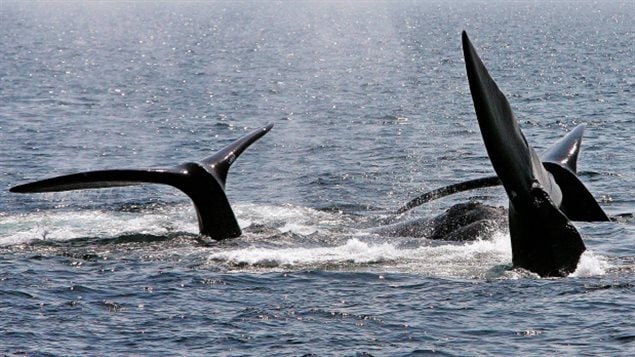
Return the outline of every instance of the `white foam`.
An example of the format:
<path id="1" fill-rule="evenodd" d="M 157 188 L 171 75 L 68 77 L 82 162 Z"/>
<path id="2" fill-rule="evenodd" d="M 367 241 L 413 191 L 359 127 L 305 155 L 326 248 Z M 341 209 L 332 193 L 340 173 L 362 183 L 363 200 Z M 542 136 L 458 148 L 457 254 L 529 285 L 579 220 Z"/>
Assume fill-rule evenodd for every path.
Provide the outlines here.
<path id="1" fill-rule="evenodd" d="M 289 232 L 295 233 L 301 235 L 310 235 L 314 233 L 318 232 L 317 228 L 313 226 L 294 223 L 289 222 L 282 226 L 279 230 L 284 233 Z"/>
<path id="2" fill-rule="evenodd" d="M 274 206 L 247 204 L 237 204 L 234 208 L 239 224 L 243 228 L 247 227 L 254 224 L 262 224 L 275 227 L 282 233 L 290 232 L 301 235 L 308 235 L 342 225 L 342 216 L 334 213 L 324 212 L 309 208 L 289 205 L 279 206 Z"/>
<path id="3" fill-rule="evenodd" d="M 393 259 L 400 256 L 391 244 L 369 245 L 354 238 L 347 241 L 343 246 L 307 248 L 300 247 L 290 248 L 265 248 L 251 247 L 213 253 L 208 258 L 212 260 L 220 260 L 231 264 L 242 265 L 275 266 L 285 266 L 283 267 L 345 263 L 369 263 L 378 262 L 388 259 Z"/>

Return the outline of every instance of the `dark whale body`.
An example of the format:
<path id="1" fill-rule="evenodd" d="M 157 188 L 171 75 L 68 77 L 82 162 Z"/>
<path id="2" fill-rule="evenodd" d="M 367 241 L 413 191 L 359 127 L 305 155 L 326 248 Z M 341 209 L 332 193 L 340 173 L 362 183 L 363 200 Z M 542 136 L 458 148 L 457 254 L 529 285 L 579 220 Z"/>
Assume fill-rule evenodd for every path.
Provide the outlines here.
<path id="1" fill-rule="evenodd" d="M 225 185 L 229 168 L 239 155 L 249 146 L 268 132 L 274 126 L 270 125 L 254 130 L 233 142 L 213 155 L 199 162 L 184 163 L 175 167 L 163 169 L 124 169 L 92 171 L 60 176 L 17 186 L 10 189 L 11 192 L 22 193 L 51 192 L 136 185 L 146 183 L 170 185 L 182 191 L 193 201 L 197 214 L 200 233 L 217 240 L 241 236 L 241 231 L 225 192 Z"/>
<path id="2" fill-rule="evenodd" d="M 502 207 L 497 207 L 477 202 L 467 202 L 453 205 L 443 213 L 431 219 L 421 218 L 379 227 L 372 232 L 385 236 L 402 237 L 412 237 L 450 241 L 470 241 L 489 237 L 491 233 L 503 230 L 507 225 L 507 210 Z"/>

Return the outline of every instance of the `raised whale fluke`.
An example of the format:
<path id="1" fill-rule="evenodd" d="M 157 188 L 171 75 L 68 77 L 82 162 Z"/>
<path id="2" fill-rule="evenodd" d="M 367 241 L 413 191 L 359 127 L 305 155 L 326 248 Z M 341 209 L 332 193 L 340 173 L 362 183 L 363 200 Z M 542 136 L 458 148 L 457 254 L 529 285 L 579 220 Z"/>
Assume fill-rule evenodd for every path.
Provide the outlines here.
<path id="1" fill-rule="evenodd" d="M 144 183 L 149 183 L 170 185 L 184 192 L 193 202 L 197 213 L 200 233 L 217 240 L 241 236 L 241 231 L 225 193 L 225 183 L 230 166 L 241 153 L 254 142 L 271 130 L 273 123 L 264 127 L 254 130 L 233 142 L 211 156 L 202 160 L 198 163 L 185 163 L 172 168 L 162 169 L 158 168 L 141 170 L 137 169 L 110 170 L 92 171 L 60 176 L 16 186 L 10 189 L 11 192 L 22 193 L 51 192 L 136 185 Z"/>
<path id="2" fill-rule="evenodd" d="M 462 33 L 462 41 L 468 80 L 480 129 L 487 152 L 494 169 L 501 181 L 509 199 L 509 226 L 511 239 L 513 264 L 544 276 L 565 276 L 576 269 L 580 256 L 585 250 L 585 246 L 578 232 L 562 209 L 567 191 L 562 189 L 555 176 L 546 169 L 536 152 L 528 143 L 520 129 L 508 101 L 488 72 L 472 45 L 466 33 Z"/>
<path id="3" fill-rule="evenodd" d="M 576 174 L 577 172 L 577 160 L 581 145 L 582 138 L 586 124 L 580 124 L 561 139 L 542 153 L 542 163 L 544 167 L 555 179 L 562 192 L 562 202 L 559 209 L 572 221 L 609 221 L 610 219 L 600 206 L 593 196 L 579 179 Z"/>

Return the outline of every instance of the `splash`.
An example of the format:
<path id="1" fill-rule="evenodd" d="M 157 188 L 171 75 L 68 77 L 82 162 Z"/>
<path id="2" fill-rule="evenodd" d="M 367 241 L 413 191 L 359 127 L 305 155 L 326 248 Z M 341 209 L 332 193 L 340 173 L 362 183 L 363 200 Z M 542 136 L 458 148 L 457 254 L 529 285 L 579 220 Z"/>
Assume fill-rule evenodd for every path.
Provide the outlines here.
<path id="1" fill-rule="evenodd" d="M 172 231 L 187 232 L 197 232 L 196 222 L 191 219 L 196 216 L 190 205 L 186 206 L 176 206 L 168 208 L 159 208 L 138 212 L 106 211 L 95 210 L 35 212 L 26 214 L 4 217 L 0 218 L 0 245 L 11 245 L 25 243 L 38 240 L 63 241 L 83 237 L 109 237 L 132 233 L 163 235 Z"/>
<path id="2" fill-rule="evenodd" d="M 277 206 L 246 204 L 237 204 L 234 209 L 241 227 L 244 228 L 254 225 L 264 225 L 275 227 L 282 232 L 289 232 L 301 235 L 309 235 L 318 232 L 331 230 L 336 227 L 341 227 L 344 223 L 344 217 L 340 214 L 319 211 L 311 208 L 294 206 L 293 205 Z"/>
<path id="3" fill-rule="evenodd" d="M 576 269 L 570 276 L 573 277 L 584 277 L 597 276 L 604 275 L 609 267 L 609 264 L 603 257 L 595 255 L 593 252 L 587 250 L 581 255 L 580 260 Z"/>
<path id="4" fill-rule="evenodd" d="M 281 206 L 244 204 L 236 204 L 235 212 L 244 234 L 244 238 L 249 239 L 250 233 L 256 232 L 257 237 L 267 239 L 280 234 L 290 237 L 295 237 L 299 244 L 317 240 L 331 245 L 335 242 L 341 242 L 343 236 L 350 236 L 355 235 L 357 223 L 354 217 L 338 212 L 326 212 L 311 208 L 286 204 Z M 283 242 L 277 242 L 276 245 L 289 246 Z"/>
<path id="5" fill-rule="evenodd" d="M 508 232 L 496 232 L 471 242 L 455 243 L 400 237 L 386 238 L 355 227 L 359 225 L 355 217 L 338 212 L 325 212 L 309 208 L 289 205 L 275 206 L 248 204 L 237 204 L 235 208 L 241 227 L 247 232 L 245 236 L 228 244 L 213 246 L 210 250 L 193 252 L 214 267 L 220 265 L 230 270 L 275 271 L 293 269 L 316 269 L 379 270 L 383 272 L 400 272 L 428 276 L 488 279 L 503 279 L 514 278 L 509 269 L 511 262 L 511 244 Z M 34 212 L 30 214 L 0 217 L 0 245 L 10 245 L 39 240 L 61 241 L 84 237 L 115 237 L 128 234 L 147 234 L 161 236 L 174 232 L 197 233 L 194 210 L 189 203 L 169 206 L 150 207 L 137 210 L 102 210 Z M 573 276 L 584 276 L 604 274 L 607 263 L 587 251 Z"/>
<path id="6" fill-rule="evenodd" d="M 332 246 L 273 248 L 257 247 L 253 246 L 213 252 L 207 258 L 210 265 L 224 264 L 231 268 L 263 270 L 302 269 L 366 269 L 372 267 L 386 271 L 415 273 L 427 276 L 480 277 L 486 275 L 493 265 L 508 263 L 511 259 L 508 236 L 500 232 L 493 240 L 487 241 L 480 240 L 463 244 L 430 245 L 438 243 L 423 239 L 416 240 L 418 245 L 412 247 L 411 243 L 403 245 L 403 241 L 395 240 L 379 243 L 364 241 L 364 237 L 349 238 L 341 244 Z"/>

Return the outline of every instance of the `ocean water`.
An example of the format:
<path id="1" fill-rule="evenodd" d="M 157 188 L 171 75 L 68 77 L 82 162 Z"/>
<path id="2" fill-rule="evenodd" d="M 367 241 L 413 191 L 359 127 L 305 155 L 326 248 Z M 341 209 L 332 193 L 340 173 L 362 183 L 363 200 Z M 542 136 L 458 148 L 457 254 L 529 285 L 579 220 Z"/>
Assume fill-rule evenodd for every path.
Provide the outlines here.
<path id="1" fill-rule="evenodd" d="M 0 342 L 2 355 L 254 355 L 322 356 L 507 355 L 597 355 L 628 356 L 635 355 L 635 224 L 631 218 L 635 205 L 635 105 L 635 7 L 631 1 L 590 2 L 522 1 L 428 1 L 366 2 L 88 2 L 84 3 L 0 2 Z M 474 198 L 494 205 L 507 205 L 501 187 L 473 191 L 435 201 L 400 216 L 393 212 L 405 202 L 430 189 L 493 173 L 478 130 L 464 69 L 460 41 L 460 31 L 466 30 L 493 76 L 510 101 L 528 141 L 540 152 L 579 123 L 588 123 L 577 168 L 582 180 L 616 222 L 575 224 L 588 246 L 575 273 L 567 277 L 548 280 L 512 267 L 509 234 L 502 231 L 465 243 L 434 242 L 425 239 L 384 237 L 372 232 L 379 225 L 440 214 L 453 204 Z M 116 168 L 165 167 L 202 159 L 248 131 L 271 122 L 276 126 L 233 163 L 226 189 L 244 234 L 239 238 L 216 243 L 198 235 L 195 211 L 186 196 L 171 187 L 151 186 L 30 195 L 9 194 L 9 187 L 33 180 L 85 170 Z"/>

